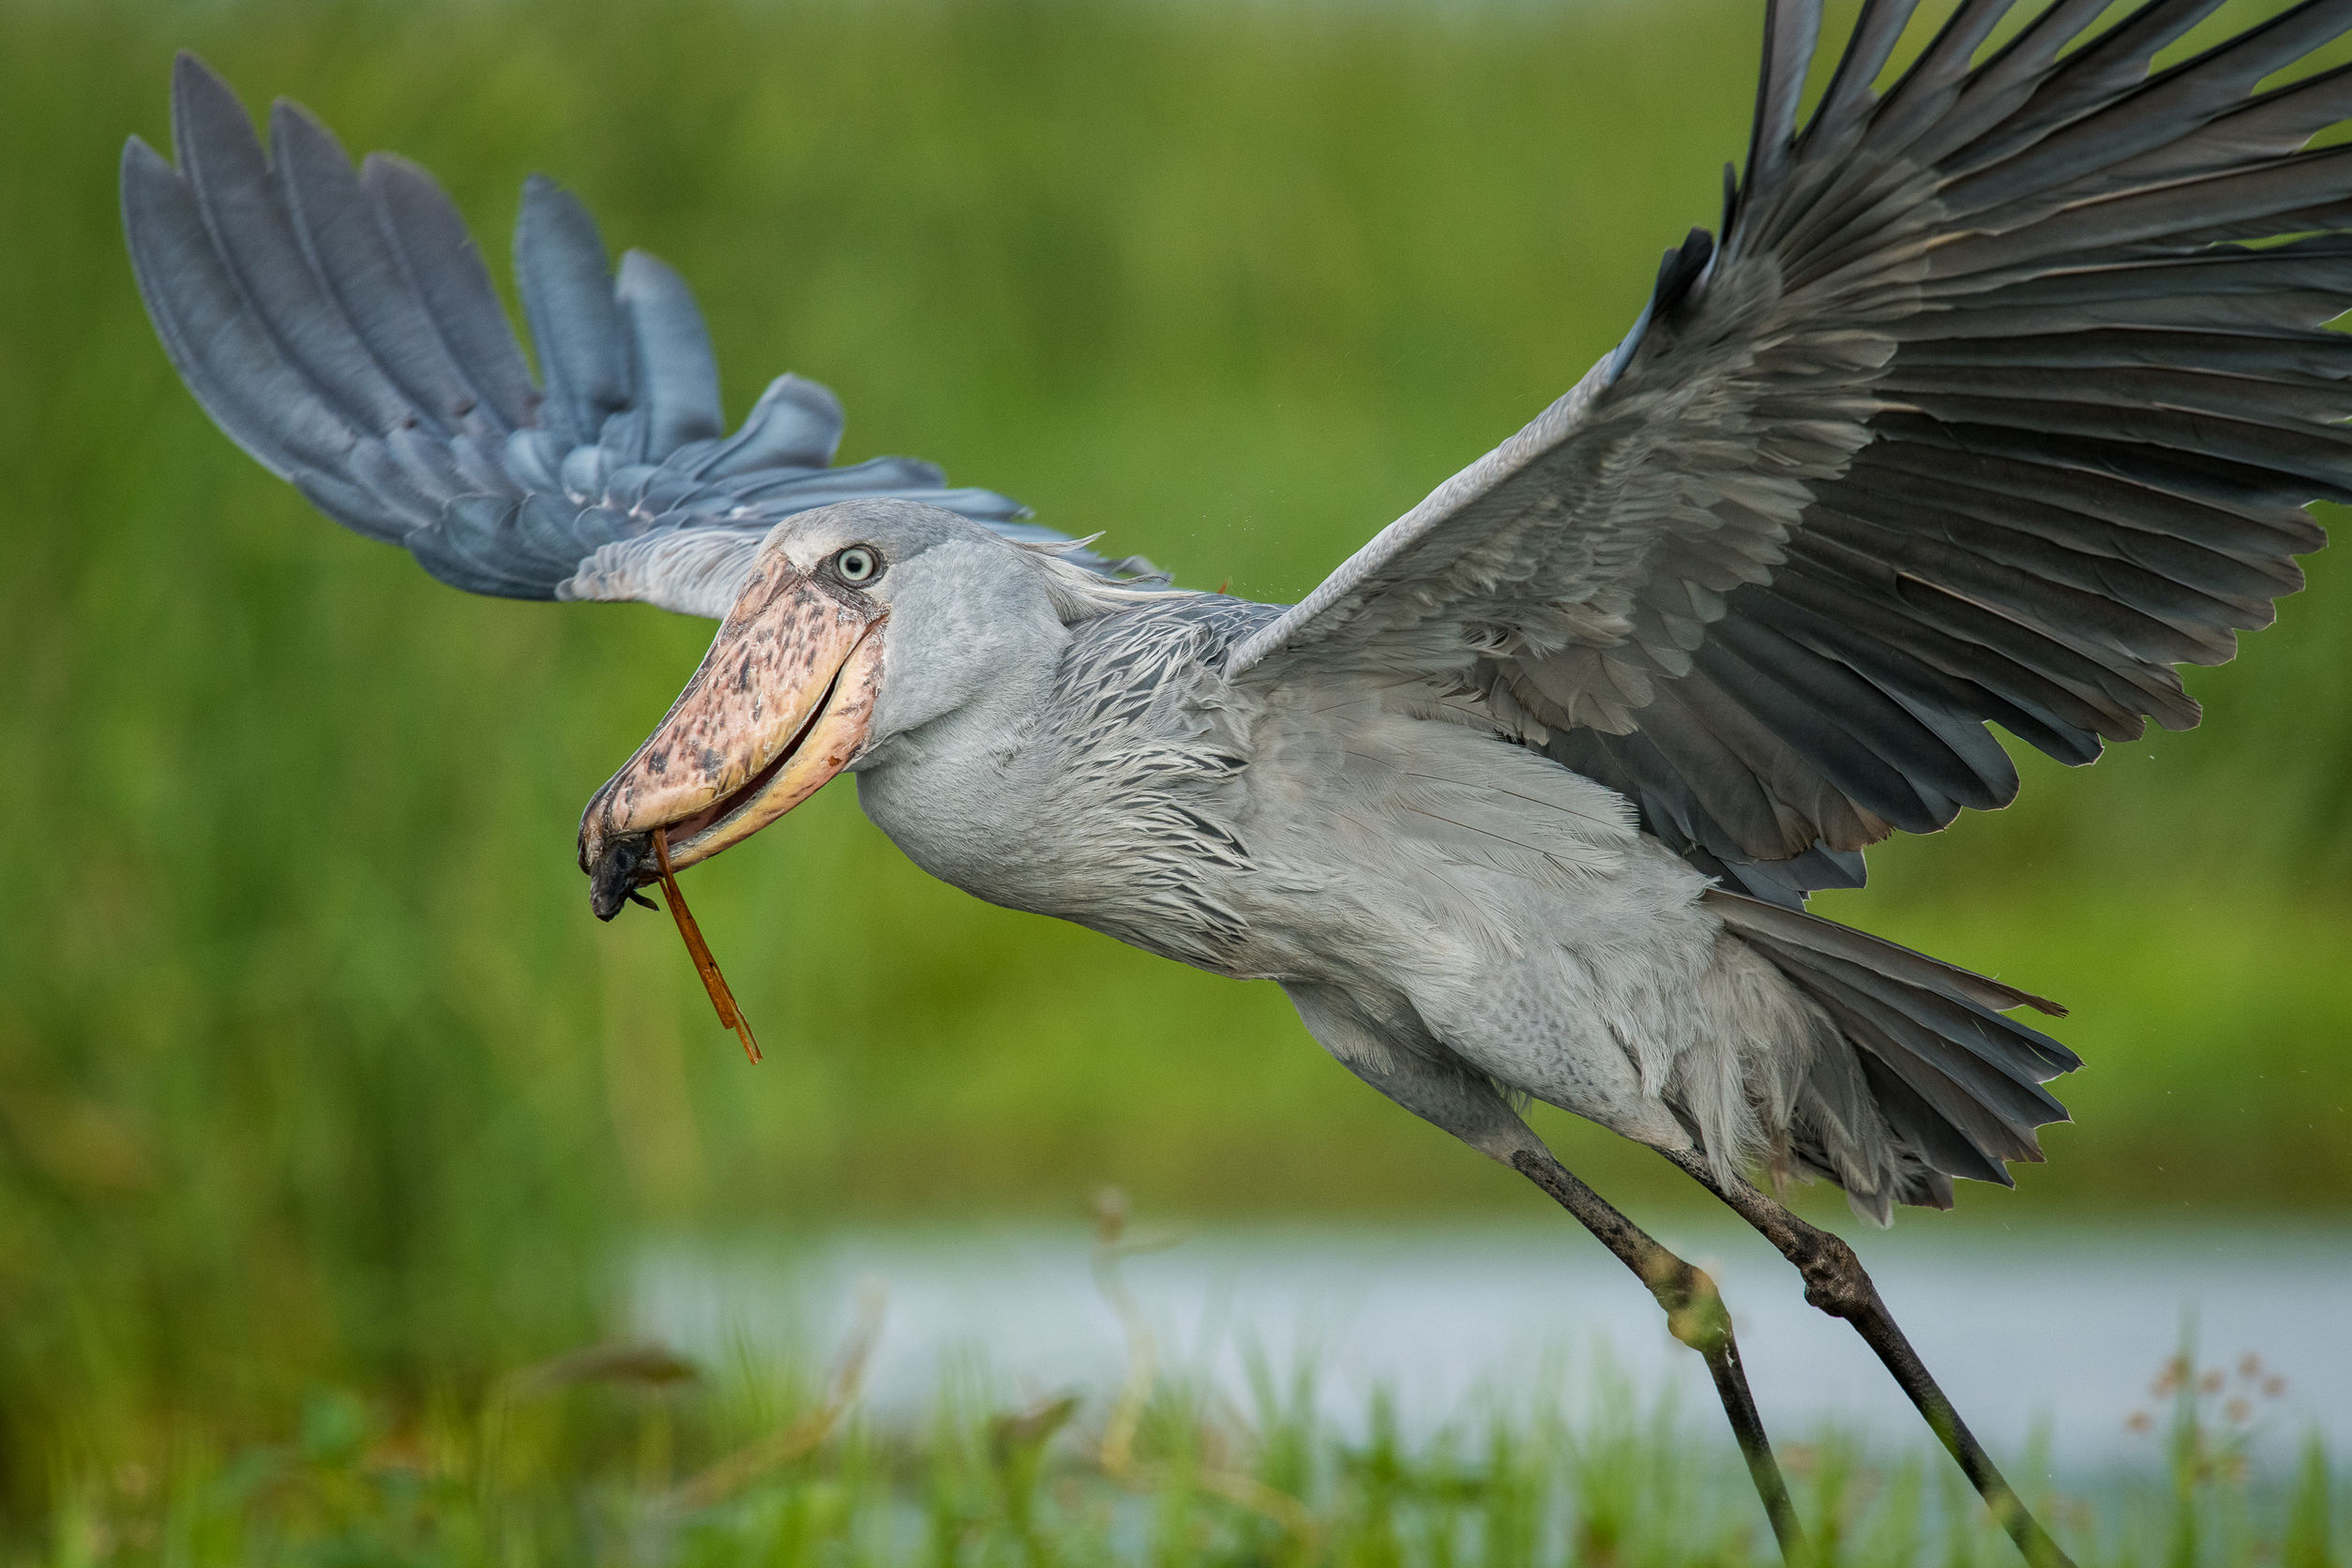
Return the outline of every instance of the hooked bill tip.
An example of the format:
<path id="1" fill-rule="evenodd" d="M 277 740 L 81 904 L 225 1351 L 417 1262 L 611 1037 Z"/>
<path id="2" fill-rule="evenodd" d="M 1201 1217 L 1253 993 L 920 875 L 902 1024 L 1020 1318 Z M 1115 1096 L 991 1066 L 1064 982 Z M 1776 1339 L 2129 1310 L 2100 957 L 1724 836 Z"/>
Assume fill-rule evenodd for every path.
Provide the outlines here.
<path id="1" fill-rule="evenodd" d="M 611 921 L 626 902 L 634 889 L 649 879 L 639 874 L 649 858 L 649 839 L 643 835 L 626 835 L 610 839 L 601 849 L 589 870 L 591 910 L 600 921 Z"/>

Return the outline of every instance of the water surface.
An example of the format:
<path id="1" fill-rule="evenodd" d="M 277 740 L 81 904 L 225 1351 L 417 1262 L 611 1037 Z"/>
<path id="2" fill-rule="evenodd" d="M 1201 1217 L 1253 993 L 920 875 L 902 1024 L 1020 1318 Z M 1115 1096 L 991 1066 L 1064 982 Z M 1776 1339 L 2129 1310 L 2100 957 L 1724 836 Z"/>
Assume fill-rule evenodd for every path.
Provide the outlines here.
<path id="1" fill-rule="evenodd" d="M 1886 1299 L 1965 1415 L 1996 1452 L 2016 1455 L 2040 1430 L 2061 1466 L 2158 1458 L 2158 1442 L 2134 1414 L 2161 1426 L 2166 1411 L 2149 1387 L 2190 1327 L 2201 1364 L 2224 1374 L 2212 1410 L 2239 1398 L 2260 1442 L 2286 1444 L 2317 1428 L 2340 1456 L 2352 1447 L 2352 1227 L 2249 1225 L 2002 1229 L 1910 1227 L 1857 1241 Z M 1420 1436 L 1544 1385 L 1570 1399 L 1651 1398 L 1669 1389 L 1696 1414 L 1711 1403 L 1695 1357 L 1671 1340 L 1647 1294 L 1592 1243 L 1556 1226 L 1206 1228 L 1120 1266 L 1166 1364 L 1208 1375 L 1245 1405 L 1252 1355 L 1281 1376 L 1309 1362 L 1323 1412 L 1344 1426 L 1362 1426 L 1374 1390 L 1386 1390 L 1406 1430 Z M 1116 1389 L 1129 1363 L 1126 1331 L 1093 1276 L 1091 1232 L 1078 1226 L 848 1231 L 794 1245 L 650 1246 L 637 1262 L 632 1294 L 640 1330 L 702 1355 L 779 1354 L 839 1340 L 863 1281 L 885 1292 L 884 1326 L 866 1392 L 869 1408 L 886 1416 L 919 1417 L 948 1376 L 983 1366 L 1004 1398 Z M 1687 1229 L 1663 1237 L 1722 1281 L 1759 1405 L 1775 1433 L 1798 1438 L 1827 1424 L 1910 1438 L 1918 1422 L 1856 1335 L 1805 1305 L 1794 1272 L 1747 1234 Z"/>

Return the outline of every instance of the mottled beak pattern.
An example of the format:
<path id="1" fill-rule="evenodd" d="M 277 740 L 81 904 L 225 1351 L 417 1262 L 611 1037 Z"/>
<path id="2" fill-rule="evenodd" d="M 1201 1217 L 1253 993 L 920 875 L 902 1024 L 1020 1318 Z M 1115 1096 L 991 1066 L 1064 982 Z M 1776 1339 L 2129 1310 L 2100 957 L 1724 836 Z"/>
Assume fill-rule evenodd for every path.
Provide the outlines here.
<path id="1" fill-rule="evenodd" d="M 776 550 L 760 564 L 720 628 L 707 655 L 659 726 L 586 806 L 579 839 L 580 865 L 591 879 L 591 906 L 599 919 L 611 919 L 635 889 L 659 878 L 650 836 L 663 827 L 672 867 L 684 868 L 731 847 L 792 809 L 854 760 L 865 741 L 882 674 L 884 613 L 813 580 Z"/>

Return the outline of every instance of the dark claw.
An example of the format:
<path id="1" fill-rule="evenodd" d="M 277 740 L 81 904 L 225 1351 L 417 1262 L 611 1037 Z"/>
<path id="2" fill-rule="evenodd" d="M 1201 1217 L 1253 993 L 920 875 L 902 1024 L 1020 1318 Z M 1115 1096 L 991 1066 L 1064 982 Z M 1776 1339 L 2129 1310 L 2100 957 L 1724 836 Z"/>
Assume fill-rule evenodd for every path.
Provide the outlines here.
<path id="1" fill-rule="evenodd" d="M 629 902 L 650 910 L 656 910 L 660 907 L 648 897 L 640 890 L 632 889 L 627 896 Z"/>

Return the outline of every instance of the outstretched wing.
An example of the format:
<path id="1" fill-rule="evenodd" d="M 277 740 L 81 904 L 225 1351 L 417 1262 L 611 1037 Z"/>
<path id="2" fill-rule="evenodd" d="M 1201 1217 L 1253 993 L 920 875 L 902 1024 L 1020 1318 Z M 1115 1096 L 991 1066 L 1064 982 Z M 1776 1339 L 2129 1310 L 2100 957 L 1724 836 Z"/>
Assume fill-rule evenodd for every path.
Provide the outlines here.
<path id="1" fill-rule="evenodd" d="M 710 339 L 688 288 L 663 262 L 631 250 L 614 278 L 595 222 L 576 199 L 538 176 L 526 184 L 516 241 L 517 279 L 545 382 L 535 384 L 458 212 L 426 172 L 394 156 L 372 154 L 357 171 L 330 131 L 295 104 L 275 105 L 267 154 L 229 85 L 191 55 L 181 55 L 173 73 L 173 123 L 177 169 L 135 137 L 126 148 L 121 180 L 127 234 L 142 294 L 173 362 L 209 414 L 241 446 L 339 522 L 370 537 L 405 546 L 434 577 L 467 591 L 520 598 L 632 599 L 712 617 L 724 616 L 759 540 L 781 517 L 857 497 L 906 497 L 943 506 L 1020 538 L 1055 540 L 1014 501 L 988 490 L 948 488 L 937 467 L 899 457 L 832 468 L 843 415 L 829 389 L 791 374 L 773 382 L 738 431 L 725 433 Z M 1112 563 L 1078 551 L 1080 563 L 1112 572 Z"/>
<path id="2" fill-rule="evenodd" d="M 2153 0 L 2095 33 L 2109 0 L 2057 0 L 1983 62 L 1971 63 L 2015 0 L 1967 0 L 1882 98 L 1875 93 L 1914 0 L 1868 0 L 1818 108 L 1800 131 L 1796 110 L 1820 22 L 1815 0 L 1773 0 L 1746 182 L 1729 191 L 1720 249 L 1700 230 L 1666 257 L 1651 303 L 1629 338 L 1570 394 L 1379 535 L 1301 604 L 1236 650 L 1231 671 L 1270 682 L 1340 664 L 1455 678 L 1530 744 L 1633 798 L 1652 833 L 1740 887 L 1790 904 L 1807 888 L 1859 884 L 1862 846 L 2012 800 L 2019 779 L 1988 722 L 2074 764 L 2144 728 L 2197 722 L 2174 666 L 2221 663 L 2302 579 L 2292 558 L 2324 542 L 2304 505 L 2352 494 L 2352 340 L 2325 327 L 2352 303 L 2352 146 L 2309 144 L 2352 112 L 2352 67 L 2254 90 L 2352 25 L 2352 2 L 2312 0 L 2163 71 L 2149 63 L 2220 0 Z"/>

